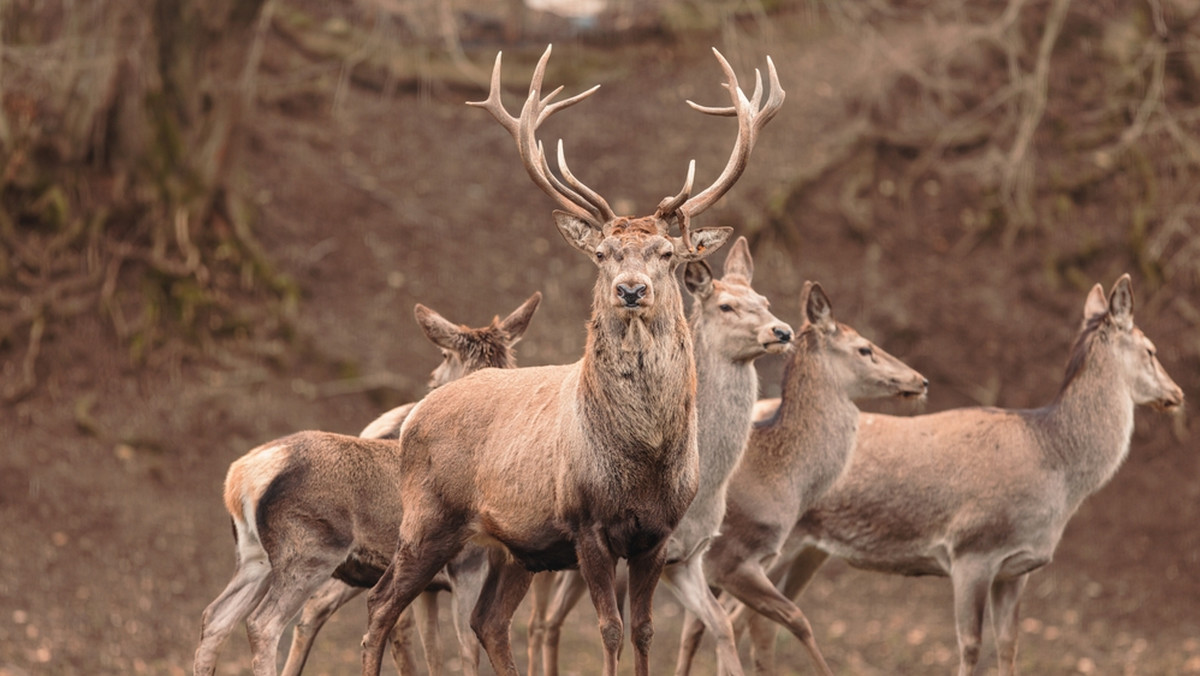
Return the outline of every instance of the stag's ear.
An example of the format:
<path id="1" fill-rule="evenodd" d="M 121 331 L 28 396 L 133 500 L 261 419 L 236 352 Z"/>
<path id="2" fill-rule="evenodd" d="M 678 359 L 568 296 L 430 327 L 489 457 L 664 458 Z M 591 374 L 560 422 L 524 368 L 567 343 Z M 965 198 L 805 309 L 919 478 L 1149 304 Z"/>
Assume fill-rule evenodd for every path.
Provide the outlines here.
<path id="1" fill-rule="evenodd" d="M 1104 315 L 1108 313 L 1108 302 L 1105 296 L 1103 288 L 1100 284 L 1095 284 L 1089 293 L 1085 302 L 1084 313 L 1084 325 L 1096 318 Z"/>
<path id="2" fill-rule="evenodd" d="M 681 244 L 681 238 L 674 238 L 676 245 L 677 256 L 684 261 L 690 261 L 701 260 L 717 250 L 726 242 L 733 232 L 732 227 L 717 227 L 703 228 L 691 231 L 689 235 L 693 250 L 688 250 Z"/>
<path id="3" fill-rule="evenodd" d="M 701 260 L 688 262 L 685 267 L 684 276 L 685 286 L 691 294 L 697 298 L 702 299 L 709 297 L 713 290 L 713 277 L 711 269 L 706 261 Z"/>
<path id="4" fill-rule="evenodd" d="M 752 280 L 754 265 L 747 239 L 743 236 L 739 236 L 729 252 L 724 264 L 724 276 L 734 275 L 743 277 L 748 283 Z"/>
<path id="5" fill-rule="evenodd" d="M 520 340 L 527 329 L 532 317 L 539 305 L 542 296 L 540 292 L 536 292 L 501 322 L 499 327 L 509 336 L 508 345 L 513 346 Z"/>
<path id="6" fill-rule="evenodd" d="M 597 247 L 602 239 L 600 233 L 591 223 L 565 211 L 555 210 L 553 214 L 559 231 L 567 242 L 593 259 Z"/>
<path id="7" fill-rule="evenodd" d="M 449 321 L 433 310 L 417 302 L 414 309 L 416 320 L 429 340 L 440 348 L 452 350 L 458 349 L 457 339 L 462 333 L 461 328 Z"/>
<path id="8" fill-rule="evenodd" d="M 821 327 L 825 326 L 832 322 L 830 302 L 819 283 L 813 282 L 806 282 L 802 291 L 802 303 L 807 321 L 814 326 Z"/>
<path id="9" fill-rule="evenodd" d="M 1134 303 L 1131 285 L 1131 279 L 1128 274 L 1124 274 L 1117 280 L 1110 294 L 1108 304 L 1110 321 L 1120 329 L 1127 330 L 1133 328 L 1133 315 Z"/>

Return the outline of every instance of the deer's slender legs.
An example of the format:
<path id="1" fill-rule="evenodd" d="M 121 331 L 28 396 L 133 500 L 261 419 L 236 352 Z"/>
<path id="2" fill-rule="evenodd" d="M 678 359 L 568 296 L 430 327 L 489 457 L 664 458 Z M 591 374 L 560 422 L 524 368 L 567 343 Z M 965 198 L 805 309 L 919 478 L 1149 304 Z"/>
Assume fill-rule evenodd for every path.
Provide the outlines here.
<path id="1" fill-rule="evenodd" d="M 215 672 L 215 663 L 219 649 L 237 624 L 244 620 L 258 604 L 266 592 L 268 575 L 271 569 L 264 551 L 260 556 L 247 556 L 239 562 L 234 576 L 220 595 L 205 609 L 202 618 L 201 640 L 194 659 L 194 676 L 212 676 Z"/>
<path id="2" fill-rule="evenodd" d="M 587 590 L 588 586 L 579 572 L 572 570 L 559 571 L 555 578 L 554 595 L 545 618 L 542 659 L 544 676 L 558 676 L 559 645 L 562 627 L 568 614 Z"/>
<path id="3" fill-rule="evenodd" d="M 1028 578 L 1028 573 L 1014 578 L 1002 580 L 998 579 L 993 581 L 990 592 L 992 623 L 996 639 L 1000 676 L 1016 676 L 1016 657 L 1017 653 L 1019 605 L 1020 597 Z"/>
<path id="4" fill-rule="evenodd" d="M 295 625 L 287 658 L 280 676 L 299 676 L 306 662 L 316 636 L 322 627 L 335 612 L 366 589 L 348 585 L 334 578 L 330 578 L 320 586 L 317 590 L 304 604 L 299 621 Z"/>
<path id="5" fill-rule="evenodd" d="M 252 656 L 252 670 L 255 676 L 275 676 L 278 645 L 287 624 L 299 611 L 305 602 L 329 577 L 340 558 L 315 555 L 303 557 L 281 557 L 267 578 L 267 589 L 261 600 L 248 617 L 246 621 Z"/>
<path id="6" fill-rule="evenodd" d="M 393 660 L 400 676 L 417 676 L 417 668 L 414 653 L 412 635 L 415 624 L 414 620 L 413 605 L 403 611 L 390 635 L 389 643 Z M 432 676 L 440 676 L 440 671 L 431 671 Z M 436 659 L 440 659 L 440 653 L 437 653 Z M 426 653 L 427 663 L 430 655 Z"/>
<path id="7" fill-rule="evenodd" d="M 960 659 L 959 676 L 973 676 L 980 657 L 982 626 L 986 604 L 992 579 L 992 572 L 985 561 L 957 560 L 951 564 L 951 577 L 953 589 L 956 628 Z"/>
<path id="8" fill-rule="evenodd" d="M 628 559 L 628 568 L 631 635 L 631 642 L 635 651 L 635 675 L 640 676 L 649 676 L 649 652 L 653 634 L 652 617 L 653 594 L 664 568 L 666 553 L 666 537 L 657 547 L 640 555 Z"/>
<path id="9" fill-rule="evenodd" d="M 538 671 L 537 664 L 540 659 L 545 641 L 546 622 L 550 596 L 554 589 L 557 573 L 545 571 L 535 575 L 532 581 L 530 593 L 531 603 L 531 611 L 528 629 L 527 652 L 527 676 L 537 676 Z"/>
<path id="10" fill-rule="evenodd" d="M 410 512 L 406 512 L 405 521 L 401 528 L 401 540 L 393 559 L 376 585 L 368 594 L 368 630 L 363 640 L 363 676 L 379 676 L 386 639 L 402 613 L 425 588 L 439 571 L 465 545 L 466 533 L 459 525 L 432 522 L 416 525 L 422 532 L 409 534 Z M 423 537 L 425 533 L 437 532 L 438 537 Z M 420 550 L 413 546 L 413 542 L 420 543 Z"/>
<path id="11" fill-rule="evenodd" d="M 704 574 L 701 554 L 697 553 L 685 561 L 667 566 L 664 571 L 664 579 L 672 589 L 678 599 L 688 612 L 695 615 L 715 637 L 717 641 L 718 669 L 720 674 L 741 675 L 742 671 L 732 626 L 724 609 L 714 596 L 708 585 Z M 680 666 L 677 661 L 676 676 L 681 675 Z"/>
<path id="12" fill-rule="evenodd" d="M 470 545 L 446 567 L 452 589 L 451 604 L 452 618 L 458 641 L 464 676 L 477 676 L 479 669 L 479 654 L 480 644 L 470 624 L 473 610 L 480 595 L 488 571 L 487 552 L 480 546 Z"/>
<path id="13" fill-rule="evenodd" d="M 783 577 L 782 594 L 795 603 L 821 566 L 828 560 L 829 554 L 815 547 L 805 547 L 785 565 L 771 571 L 769 577 L 778 583 L 778 578 Z M 763 674 L 776 673 L 775 649 L 778 625 L 767 621 L 759 614 L 751 612 L 742 614 L 748 627 L 751 643 L 751 658 L 755 665 L 756 673 Z"/>
<path id="14" fill-rule="evenodd" d="M 579 534 L 576 545 L 579 571 L 587 586 L 597 613 L 603 646 L 605 652 L 603 673 L 607 676 L 616 676 L 619 647 L 623 637 L 623 624 L 620 616 L 614 582 L 616 561 L 604 540 L 603 535 L 592 529 L 582 529 Z"/>
<path id="15" fill-rule="evenodd" d="M 407 629 L 412 623 L 413 615 L 415 615 L 415 623 L 422 646 L 428 671 L 431 676 L 439 676 L 444 672 L 439 625 L 439 613 L 437 597 L 438 591 L 424 591 L 417 598 L 414 605 L 403 614 L 392 635 L 393 656 L 401 649 L 401 655 L 412 659 L 411 641 Z"/>
<path id="16" fill-rule="evenodd" d="M 755 611 L 788 628 L 803 644 L 820 672 L 828 676 L 832 674 L 817 645 L 809 622 L 800 609 L 776 589 L 759 563 L 755 561 L 744 561 L 718 581 L 723 588 Z"/>
<path id="17" fill-rule="evenodd" d="M 510 560 L 505 552 L 493 549 L 489 553 L 488 572 L 471 618 L 471 625 L 484 648 L 495 672 L 502 676 L 519 676 L 511 648 L 510 633 L 512 617 L 525 595 L 532 579 L 532 574 L 520 564 Z"/>

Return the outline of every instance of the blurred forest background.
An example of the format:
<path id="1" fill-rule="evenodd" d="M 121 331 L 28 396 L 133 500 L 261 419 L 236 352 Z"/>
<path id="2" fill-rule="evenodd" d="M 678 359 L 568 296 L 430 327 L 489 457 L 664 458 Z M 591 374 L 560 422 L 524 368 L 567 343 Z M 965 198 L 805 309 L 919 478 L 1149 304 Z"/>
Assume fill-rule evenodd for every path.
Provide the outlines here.
<path id="1" fill-rule="evenodd" d="M 735 133 L 729 121 L 695 114 L 683 101 L 724 102 L 713 45 L 729 57 L 745 87 L 770 54 L 789 98 L 765 131 L 743 179 L 703 221 L 750 236 L 757 265 L 755 282 L 782 319 L 800 325 L 796 295 L 806 278 L 823 282 L 838 316 L 930 377 L 929 411 L 967 405 L 1040 406 L 1053 398 L 1089 286 L 1133 274 L 1138 321 L 1189 398 L 1200 392 L 1200 0 L 539 0 L 0 0 L 0 563 L 0 674 L 189 674 L 201 612 L 231 575 L 233 551 L 219 490 L 228 463 L 260 442 L 306 427 L 353 434 L 385 408 L 420 397 L 437 356 L 411 319 L 415 301 L 476 327 L 540 289 L 546 297 L 519 351 L 523 365 L 573 362 L 582 348 L 594 269 L 560 242 L 550 219 L 551 202 L 527 180 L 508 135 L 486 115 L 461 103 L 483 98 L 494 54 L 503 48 L 508 106 L 518 106 L 537 55 L 555 43 L 546 83 L 574 93 L 599 83 L 600 93 L 545 125 L 542 139 L 564 138 L 574 171 L 623 212 L 641 215 L 678 186 L 692 157 L 703 185 L 723 166 Z M 1051 566 L 1035 574 L 1025 595 L 1019 663 L 1026 673 L 1200 674 L 1200 532 L 1200 460 L 1187 418 L 1141 412 L 1130 458 L 1112 483 L 1082 507 Z M 835 671 L 855 674 L 948 673 L 957 662 L 948 582 L 869 575 L 833 563 L 801 600 Z M 354 604 L 327 627 L 307 673 L 355 673 L 365 611 Z M 568 673 L 594 673 L 600 658 L 593 611 L 581 605 L 564 649 Z M 680 610 L 662 593 L 654 649 L 656 674 L 673 665 Z M 245 641 L 239 634 L 226 647 L 220 674 L 248 671 Z M 778 394 L 779 360 L 761 363 L 764 396 Z M 794 640 L 780 640 L 793 674 L 810 668 Z M 913 409 L 877 402 L 863 406 L 903 414 Z M 520 650 L 524 614 L 513 629 Z"/>

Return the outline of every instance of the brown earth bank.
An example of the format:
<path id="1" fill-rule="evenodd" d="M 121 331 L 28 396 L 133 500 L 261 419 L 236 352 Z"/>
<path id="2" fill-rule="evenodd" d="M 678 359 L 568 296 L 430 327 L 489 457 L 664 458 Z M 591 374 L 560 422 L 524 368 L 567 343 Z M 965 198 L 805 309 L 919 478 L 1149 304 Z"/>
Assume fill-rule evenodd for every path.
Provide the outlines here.
<path id="1" fill-rule="evenodd" d="M 85 316 L 45 338 L 38 391 L 0 410 L 0 674 L 189 674 L 202 610 L 222 589 L 233 570 L 233 545 L 219 493 L 228 463 L 256 445 L 301 428 L 354 433 L 385 408 L 419 397 L 438 356 L 411 318 L 416 301 L 473 327 L 511 310 L 537 289 L 545 298 L 518 352 L 523 366 L 574 361 L 582 350 L 594 268 L 561 241 L 550 218 L 551 202 L 528 181 L 509 136 L 485 113 L 462 103 L 483 98 L 485 89 L 426 82 L 385 93 L 344 84 L 339 63 L 314 61 L 277 35 L 270 39 L 238 184 L 260 209 L 257 234 L 271 257 L 304 291 L 292 339 L 266 348 L 227 344 L 230 356 L 199 359 L 166 349 L 136 367 L 105 325 Z M 562 136 L 573 171 L 623 212 L 647 213 L 682 182 L 689 159 L 697 159 L 698 184 L 708 184 L 724 164 L 735 134 L 731 120 L 694 114 L 683 100 L 718 105 L 726 101 L 712 44 L 726 52 L 745 84 L 771 54 L 788 95 L 783 111 L 764 131 L 742 181 L 699 224 L 729 224 L 754 242 L 755 285 L 793 327 L 801 324 L 798 292 L 807 278 L 821 281 L 838 316 L 931 379 L 928 412 L 981 403 L 1026 408 L 1048 403 L 1056 392 L 1089 285 L 1133 272 L 1138 324 L 1158 345 L 1161 360 L 1191 398 L 1200 391 L 1196 321 L 1177 300 L 1195 292 L 1198 279 L 1181 273 L 1148 280 L 1129 244 L 1128 210 L 1119 191 L 1096 190 L 1072 209 L 1040 213 L 1039 227 L 1009 237 L 963 228 L 979 198 L 940 173 L 923 172 L 910 193 L 897 192 L 915 158 L 879 140 L 871 161 L 847 161 L 812 179 L 847 128 L 893 73 L 917 68 L 927 50 L 952 38 L 946 24 L 896 21 L 870 39 L 836 22 L 802 13 L 720 34 L 604 44 L 564 38 L 555 45 L 548 85 L 565 84 L 568 94 L 602 83 L 597 95 L 548 122 L 539 135 L 549 143 Z M 1200 462 L 1186 420 L 1140 410 L 1129 458 L 1112 482 L 1084 504 L 1069 527 L 1052 564 L 1033 575 L 1024 597 L 1019 664 L 1025 674 L 1200 674 Z M 801 599 L 834 671 L 853 674 L 949 673 L 957 662 L 949 583 L 942 579 L 905 579 L 858 572 L 833 562 Z M 355 674 L 366 613 L 360 600 L 337 615 L 320 638 L 306 674 Z M 563 652 L 565 673 L 596 673 L 601 655 L 594 615 L 585 602 L 574 614 Z M 667 673 L 673 665 L 681 612 L 668 593 L 658 595 L 653 673 Z M 541 45 L 505 46 L 506 103 L 514 110 Z M 240 631 L 226 645 L 219 674 L 248 673 L 246 641 Z M 779 639 L 786 673 L 811 673 L 806 656 L 792 637 Z M 760 364 L 764 396 L 778 395 L 779 359 Z M 468 56 L 485 70 L 498 46 L 481 46 Z M 714 673 L 712 649 L 705 644 L 698 673 Z M 524 610 L 513 627 L 518 655 L 524 639 Z M 1056 252 L 1083 250 L 1091 253 L 1062 264 Z M 910 414 L 908 405 L 874 404 L 868 408 Z M 854 220 L 855 204 L 867 206 L 867 218 Z"/>

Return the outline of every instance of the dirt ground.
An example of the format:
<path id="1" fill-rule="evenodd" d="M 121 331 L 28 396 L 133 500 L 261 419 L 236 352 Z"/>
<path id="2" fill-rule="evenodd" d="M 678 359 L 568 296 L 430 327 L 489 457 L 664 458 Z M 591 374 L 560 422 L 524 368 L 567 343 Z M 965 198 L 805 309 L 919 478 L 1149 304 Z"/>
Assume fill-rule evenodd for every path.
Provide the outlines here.
<path id="1" fill-rule="evenodd" d="M 508 135 L 485 113 L 462 103 L 485 95 L 429 83 L 388 94 L 339 86 L 338 64 L 313 63 L 273 40 L 268 52 L 240 180 L 261 210 L 257 231 L 273 260 L 304 289 L 295 339 L 247 367 L 164 356 L 136 368 L 105 326 L 83 319 L 46 341 L 40 391 L 0 413 L 0 675 L 189 674 L 203 608 L 224 587 L 233 568 L 233 546 L 219 491 L 228 463 L 256 445 L 307 427 L 353 434 L 385 408 L 420 396 L 437 356 L 411 318 L 417 301 L 458 322 L 479 326 L 540 290 L 545 298 L 518 352 L 523 366 L 574 361 L 582 349 L 594 268 L 559 239 L 549 215 L 553 204 L 527 179 Z M 550 121 L 539 135 L 549 143 L 562 135 L 573 171 L 623 212 L 649 213 L 663 195 L 677 191 L 692 157 L 703 185 L 722 168 L 735 134 L 731 121 L 692 113 L 682 102 L 724 103 L 720 72 L 708 48 L 718 42 L 744 79 L 771 54 L 789 95 L 783 111 L 765 130 L 744 178 L 700 224 L 727 224 L 755 237 L 756 287 L 772 299 L 777 316 L 799 326 L 798 291 L 806 278 L 822 281 L 838 316 L 925 374 L 932 383 L 926 411 L 983 403 L 1014 407 L 1042 406 L 1055 394 L 1089 283 L 1111 284 L 1131 263 L 1116 246 L 1088 261 L 1082 283 L 1047 274 L 1043 238 L 965 245 L 956 220 L 965 206 L 960 197 L 929 187 L 918 204 L 888 204 L 887 190 L 873 196 L 877 214 L 868 232 L 853 230 L 821 208 L 819 197 L 798 205 L 788 238 L 766 232 L 763 209 L 811 160 L 878 66 L 850 36 L 814 30 L 800 19 L 762 39 L 588 47 L 569 39 L 556 44 L 550 81 L 572 93 L 601 82 L 596 96 Z M 1141 411 L 1128 460 L 1111 484 L 1084 504 L 1065 534 L 1054 563 L 1034 575 L 1024 597 L 1019 664 L 1029 674 L 1200 674 L 1200 460 L 1185 420 Z M 833 670 L 848 674 L 949 673 L 958 662 L 947 580 L 905 579 L 858 572 L 834 562 L 821 573 L 802 601 Z M 1159 346 L 1162 360 L 1191 399 L 1198 395 L 1200 364 L 1181 359 L 1187 324 L 1164 304 L 1140 303 L 1137 322 Z M 330 622 L 306 674 L 355 674 L 365 611 L 360 600 Z M 584 604 L 575 614 L 563 654 L 566 673 L 596 673 L 600 655 L 594 615 Z M 677 643 L 680 610 L 664 592 L 657 613 L 653 673 L 669 671 Z M 1062 225 L 1057 237 L 1121 241 L 1122 229 L 1100 217 L 1104 206 Z M 515 109 L 537 45 L 506 50 L 507 104 Z M 226 645 L 219 674 L 248 673 L 248 650 L 240 631 Z M 812 673 L 796 640 L 780 638 L 787 673 Z M 777 395 L 780 362 L 762 362 L 763 396 Z M 518 655 L 524 648 L 524 613 L 513 626 Z M 700 673 L 714 673 L 712 650 L 704 648 Z M 914 412 L 899 405 L 875 404 L 873 410 Z M 866 177 L 882 186 L 887 166 Z"/>

